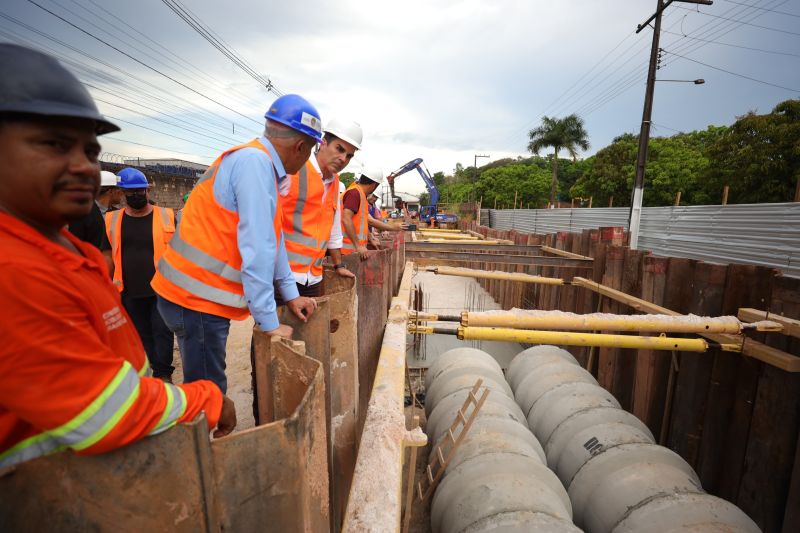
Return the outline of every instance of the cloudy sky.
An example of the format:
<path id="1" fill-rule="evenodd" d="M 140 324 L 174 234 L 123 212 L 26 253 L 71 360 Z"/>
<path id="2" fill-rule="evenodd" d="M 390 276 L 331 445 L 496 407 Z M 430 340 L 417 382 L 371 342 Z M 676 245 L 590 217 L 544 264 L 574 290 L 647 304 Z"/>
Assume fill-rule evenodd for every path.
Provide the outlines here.
<path id="1" fill-rule="evenodd" d="M 361 160 L 390 171 L 413 158 L 422 156 L 431 172 L 451 173 L 457 163 L 471 167 L 475 153 L 490 155 L 478 163 L 526 154 L 527 134 L 543 117 L 579 113 L 585 120 L 591 143 L 587 156 L 610 143 L 614 136 L 639 129 L 652 31 L 633 32 L 655 9 L 656 0 L 408 0 L 404 2 L 376 0 L 303 1 L 207 0 L 5 0 L 0 8 L 0 40 L 34 46 L 60 57 L 89 86 L 102 111 L 117 121 L 124 131 L 101 139 L 107 157 L 174 157 L 208 164 L 224 149 L 259 134 L 263 126 L 263 113 L 275 96 L 208 42 L 167 5 L 186 10 L 229 51 L 239 55 L 258 76 L 268 77 L 280 92 L 302 94 L 317 106 L 324 120 L 335 115 L 352 118 L 364 125 L 365 139 Z M 730 123 L 749 110 L 767 112 L 780 101 L 800 97 L 800 0 L 716 0 L 712 7 L 676 2 L 665 13 L 661 46 L 665 49 L 659 79 L 706 79 L 706 85 L 666 82 L 657 84 L 653 119 L 655 136 Z M 398 183 L 398 190 L 417 193 L 424 188 L 418 177 L 409 175 Z"/>

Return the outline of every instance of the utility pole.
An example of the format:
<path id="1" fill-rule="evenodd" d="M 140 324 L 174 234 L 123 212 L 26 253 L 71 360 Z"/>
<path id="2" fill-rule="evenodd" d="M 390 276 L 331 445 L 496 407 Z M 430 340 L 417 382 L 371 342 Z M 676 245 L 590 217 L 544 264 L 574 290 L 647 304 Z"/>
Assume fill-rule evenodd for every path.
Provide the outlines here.
<path id="1" fill-rule="evenodd" d="M 636 33 L 640 32 L 654 20 L 653 36 L 647 80 L 644 107 L 639 139 L 636 174 L 629 218 L 629 245 L 631 249 L 637 249 L 643 197 L 643 188 L 648 150 L 656 73 L 658 64 L 660 32 L 663 11 L 674 1 L 706 5 L 713 5 L 713 0 L 657 0 L 657 10 L 647 21 L 637 27 Z"/>

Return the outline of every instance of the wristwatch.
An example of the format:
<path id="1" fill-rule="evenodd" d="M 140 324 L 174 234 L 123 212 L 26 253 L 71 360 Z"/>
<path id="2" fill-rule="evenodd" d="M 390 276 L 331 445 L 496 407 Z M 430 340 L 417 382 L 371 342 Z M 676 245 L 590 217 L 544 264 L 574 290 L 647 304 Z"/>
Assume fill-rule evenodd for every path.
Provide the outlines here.
<path id="1" fill-rule="evenodd" d="M 333 265 L 334 270 L 337 270 L 341 268 L 345 268 L 345 264 L 344 263 L 341 263 Z"/>

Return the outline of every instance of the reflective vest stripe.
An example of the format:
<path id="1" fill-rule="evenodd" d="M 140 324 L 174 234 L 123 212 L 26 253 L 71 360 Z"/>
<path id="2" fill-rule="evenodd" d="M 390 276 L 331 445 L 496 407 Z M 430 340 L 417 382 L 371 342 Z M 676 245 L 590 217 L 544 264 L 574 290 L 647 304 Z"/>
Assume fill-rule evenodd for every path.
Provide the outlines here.
<path id="1" fill-rule="evenodd" d="M 242 282 L 241 271 L 207 254 L 201 250 L 185 241 L 180 236 L 180 230 L 177 229 L 170 242 L 172 249 L 192 263 L 229 281 L 241 284 Z"/>
<path id="2" fill-rule="evenodd" d="M 314 259 L 302 254 L 287 250 L 287 256 L 289 261 L 297 263 L 306 266 L 322 266 L 324 259 L 323 257 L 318 258 Z"/>
<path id="3" fill-rule="evenodd" d="M 105 219 L 108 239 L 111 244 L 112 257 L 114 264 L 113 282 L 119 291 L 123 291 L 122 258 L 121 248 L 122 218 L 125 210 L 117 210 L 106 214 Z M 175 230 L 174 219 L 174 211 L 168 208 L 156 206 L 153 211 L 153 259 L 156 266 L 169 241 Z"/>
<path id="4" fill-rule="evenodd" d="M 212 302 L 230 307 L 241 309 L 247 309 L 247 303 L 244 296 L 211 286 L 196 279 L 175 268 L 162 257 L 158 265 L 158 272 L 167 280 L 190 293 Z"/>
<path id="5" fill-rule="evenodd" d="M 149 362 L 145 357 L 143 367 L 138 371 L 138 375 L 141 377 L 152 377 L 152 371 L 149 364 Z"/>
<path id="6" fill-rule="evenodd" d="M 176 424 L 178 420 L 182 417 L 185 411 L 187 403 L 184 391 L 181 388 L 168 383 L 164 383 L 167 400 L 163 415 L 152 431 L 149 434 L 150 436 L 158 434 L 168 429 Z"/>
<path id="7" fill-rule="evenodd" d="M 298 176 L 298 195 L 293 215 L 293 228 L 295 233 L 302 233 L 303 227 L 302 217 L 308 194 L 308 178 L 306 165 L 304 164 L 300 170 Z"/>
<path id="8" fill-rule="evenodd" d="M 138 397 L 140 384 L 138 374 L 129 362 L 125 361 L 121 368 L 112 380 L 95 400 L 73 419 L 59 427 L 34 436 L 24 440 L 0 455 L 0 467 L 18 463 L 57 451 L 66 447 L 82 450 L 95 444 L 110 432 Z"/>
<path id="9" fill-rule="evenodd" d="M 343 236 L 343 243 L 342 247 L 343 253 L 351 253 L 355 251 L 358 245 L 364 245 L 368 239 L 368 217 L 366 212 L 368 204 L 364 192 L 354 183 L 349 186 L 347 190 L 358 190 L 361 200 L 358 213 L 353 214 L 353 221 L 357 234 L 358 243 L 351 242 L 344 228 L 344 224 L 342 224 Z M 344 216 L 344 208 L 342 205 L 342 216 Z"/>

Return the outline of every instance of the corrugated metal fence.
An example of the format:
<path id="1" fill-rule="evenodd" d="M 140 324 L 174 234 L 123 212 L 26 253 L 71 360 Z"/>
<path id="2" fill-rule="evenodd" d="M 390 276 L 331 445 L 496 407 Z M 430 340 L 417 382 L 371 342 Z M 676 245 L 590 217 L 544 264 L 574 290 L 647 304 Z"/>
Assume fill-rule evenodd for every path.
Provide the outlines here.
<path id="1" fill-rule="evenodd" d="M 800 277 L 800 203 L 781 203 L 777 204 L 752 204 L 719 206 L 651 207 L 643 209 L 639 242 L 641 248 L 662 256 L 683 257 L 724 264 L 741 263 L 761 265 L 781 269 L 785 275 Z M 495 229 L 509 230 L 514 229 L 528 233 L 545 234 L 561 231 L 579 232 L 585 229 L 594 229 L 605 226 L 627 226 L 629 208 L 522 210 L 482 210 L 481 222 Z"/>

